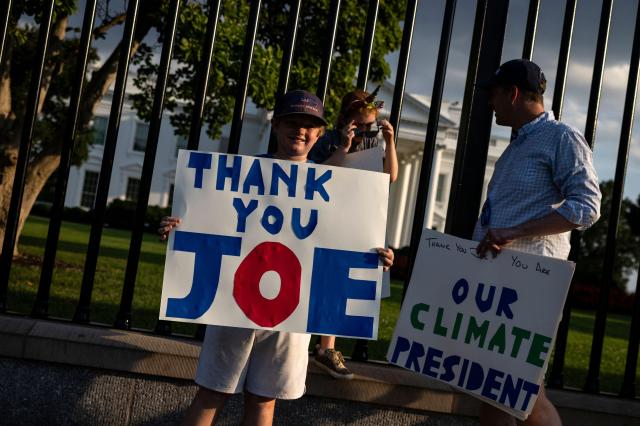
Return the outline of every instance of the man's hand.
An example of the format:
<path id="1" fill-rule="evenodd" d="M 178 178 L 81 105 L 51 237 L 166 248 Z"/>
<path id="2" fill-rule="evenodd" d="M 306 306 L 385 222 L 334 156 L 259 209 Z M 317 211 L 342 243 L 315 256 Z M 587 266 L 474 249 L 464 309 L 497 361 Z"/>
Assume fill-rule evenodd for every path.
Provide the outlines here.
<path id="1" fill-rule="evenodd" d="M 511 228 L 497 228 L 489 229 L 486 235 L 480 242 L 476 249 L 477 254 L 482 258 L 485 258 L 488 251 L 490 251 L 494 258 L 501 252 L 502 246 L 507 245 L 517 238 L 519 238 L 519 232 L 517 227 L 513 227 Z"/>
<path id="2" fill-rule="evenodd" d="M 353 139 L 355 135 L 355 131 L 357 127 L 354 120 L 352 120 L 340 129 L 340 134 L 341 144 L 340 148 L 345 152 L 343 153 L 347 153 L 351 147 Z"/>
<path id="3" fill-rule="evenodd" d="M 535 219 L 510 228 L 490 228 L 489 230 L 476 249 L 477 254 L 483 259 L 486 255 L 487 251 L 491 251 L 494 257 L 501 252 L 501 247 L 510 243 L 515 239 L 524 238 L 537 237 L 562 233 L 578 228 L 579 225 L 570 222 L 557 212 L 554 211 L 541 218 Z"/>

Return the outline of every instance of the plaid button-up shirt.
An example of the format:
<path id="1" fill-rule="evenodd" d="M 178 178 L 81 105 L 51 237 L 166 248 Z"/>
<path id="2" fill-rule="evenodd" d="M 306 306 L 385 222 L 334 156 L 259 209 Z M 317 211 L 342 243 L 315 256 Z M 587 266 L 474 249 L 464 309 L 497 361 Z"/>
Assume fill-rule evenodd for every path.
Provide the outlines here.
<path id="1" fill-rule="evenodd" d="M 488 187 L 487 199 L 475 228 L 473 237 L 477 242 L 484 237 L 489 228 L 508 228 L 543 217 L 554 211 L 583 230 L 592 225 L 599 217 L 601 195 L 595 170 L 592 161 L 592 153 L 583 136 L 573 127 L 555 120 L 552 112 L 546 112 L 518 130 L 511 142 L 496 163 L 494 172 Z M 570 232 L 559 234 L 514 240 L 507 248 L 558 258 L 567 258 L 570 248 Z"/>

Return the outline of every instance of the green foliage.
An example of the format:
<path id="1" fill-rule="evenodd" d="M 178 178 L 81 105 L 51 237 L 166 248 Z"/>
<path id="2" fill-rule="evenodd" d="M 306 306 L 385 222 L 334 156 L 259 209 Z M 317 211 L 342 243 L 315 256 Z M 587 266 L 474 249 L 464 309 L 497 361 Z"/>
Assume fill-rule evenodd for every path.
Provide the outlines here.
<path id="1" fill-rule="evenodd" d="M 586 283 L 599 283 L 602 278 L 602 270 L 604 259 L 609 220 L 609 216 L 611 209 L 613 186 L 613 181 L 606 181 L 601 183 L 600 188 L 602 193 L 601 214 L 600 220 L 594 225 L 583 233 L 580 258 L 577 264 L 575 275 L 578 281 Z M 640 261 L 640 217 L 639 213 L 640 205 L 635 205 L 630 199 L 623 199 L 622 208 L 618 228 L 615 260 L 613 274 L 613 281 L 619 288 L 624 288 L 628 280 L 630 273 L 638 268 Z"/>
<path id="2" fill-rule="evenodd" d="M 32 154 L 35 155 L 44 150 L 51 152 L 59 151 L 64 135 L 68 113 L 68 103 L 73 87 L 78 83 L 75 79 L 75 66 L 79 45 L 79 38 L 74 38 L 61 40 L 51 37 L 49 52 L 44 66 L 48 69 L 53 69 L 56 77 L 52 79 L 46 92 L 44 104 L 34 131 Z M 25 52 L 36 52 L 39 27 L 30 25 L 14 25 L 10 34 L 11 56 L 9 73 L 11 83 L 12 109 L 18 114 L 24 114 L 32 71 L 36 66 L 36 57 L 32 54 L 25 54 Z M 79 164 L 86 158 L 91 137 L 90 129 L 80 129 L 76 136 L 76 148 L 73 159 L 73 164 Z M 56 1 L 57 14 L 72 13 L 75 7 L 72 1 Z M 35 12 L 40 12 L 41 2 L 27 2 L 19 4 L 24 7 L 23 13 L 35 17 L 32 3 L 40 5 L 40 9 L 35 8 Z M 99 60 L 96 49 L 91 49 L 88 61 L 93 62 Z M 10 137 L 4 137 L 4 142 L 11 141 Z M 20 6 L 12 12 L 18 13 Z M 7 128 L 2 132 L 11 132 Z M 12 130 L 19 131 L 19 127 Z"/>
<path id="3" fill-rule="evenodd" d="M 210 138 L 218 137 L 222 126 L 231 121 L 241 64 L 250 3 L 225 0 L 222 5 L 216 36 L 204 117 Z M 189 1 L 181 10 L 173 58 L 174 62 L 167 92 L 167 110 L 172 112 L 171 123 L 181 135 L 188 135 L 195 94 L 196 75 L 199 63 L 204 54 L 203 43 L 209 11 L 205 5 Z M 257 38 L 253 59 L 248 94 L 258 107 L 272 109 L 274 105 L 280 66 L 287 34 L 288 7 L 278 0 L 265 0 L 262 5 Z M 354 88 L 366 18 L 367 1 L 349 1 L 342 4 L 331 70 L 329 89 L 326 97 L 327 115 L 330 121 L 336 117 L 341 97 Z M 309 0 L 302 3 L 298 33 L 289 87 L 316 91 L 321 61 L 327 37 L 327 19 L 330 0 Z M 381 81 L 390 75 L 390 68 L 384 56 L 399 47 L 401 39 L 400 23 L 404 13 L 404 2 L 397 0 L 381 1 L 370 73 L 371 81 Z M 146 44 L 139 49 L 134 59 L 138 70 L 134 83 L 141 92 L 133 96 L 134 106 L 143 118 L 149 118 L 158 69 L 157 50 Z"/>

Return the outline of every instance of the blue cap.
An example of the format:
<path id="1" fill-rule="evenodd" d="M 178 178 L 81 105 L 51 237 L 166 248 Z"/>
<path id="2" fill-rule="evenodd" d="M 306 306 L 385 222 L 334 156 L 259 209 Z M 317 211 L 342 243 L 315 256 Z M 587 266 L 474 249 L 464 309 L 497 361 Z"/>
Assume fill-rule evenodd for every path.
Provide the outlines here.
<path id="1" fill-rule="evenodd" d="M 478 87 L 486 89 L 496 86 L 509 86 L 514 85 L 523 90 L 543 94 L 546 88 L 546 79 L 543 72 L 538 65 L 526 59 L 516 59 L 504 63 L 499 67 L 490 79 L 477 83 Z"/>
<path id="2" fill-rule="evenodd" d="M 303 115 L 315 118 L 319 125 L 324 126 L 328 124 L 324 117 L 324 107 L 322 102 L 317 96 L 310 92 L 303 90 L 292 90 L 281 96 L 276 102 L 273 117 L 277 118 L 294 115 Z"/>

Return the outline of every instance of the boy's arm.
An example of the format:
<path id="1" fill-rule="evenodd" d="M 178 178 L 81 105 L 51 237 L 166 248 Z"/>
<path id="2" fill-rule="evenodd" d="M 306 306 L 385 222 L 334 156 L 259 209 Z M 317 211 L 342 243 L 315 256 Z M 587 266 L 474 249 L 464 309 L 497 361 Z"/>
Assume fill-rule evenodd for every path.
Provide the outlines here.
<path id="1" fill-rule="evenodd" d="M 386 143 L 385 152 L 385 156 L 383 162 L 383 172 L 390 174 L 390 183 L 396 182 L 398 175 L 398 163 L 395 145 L 394 131 L 392 125 L 386 120 L 381 120 L 379 125 L 382 129 L 384 139 Z"/>

